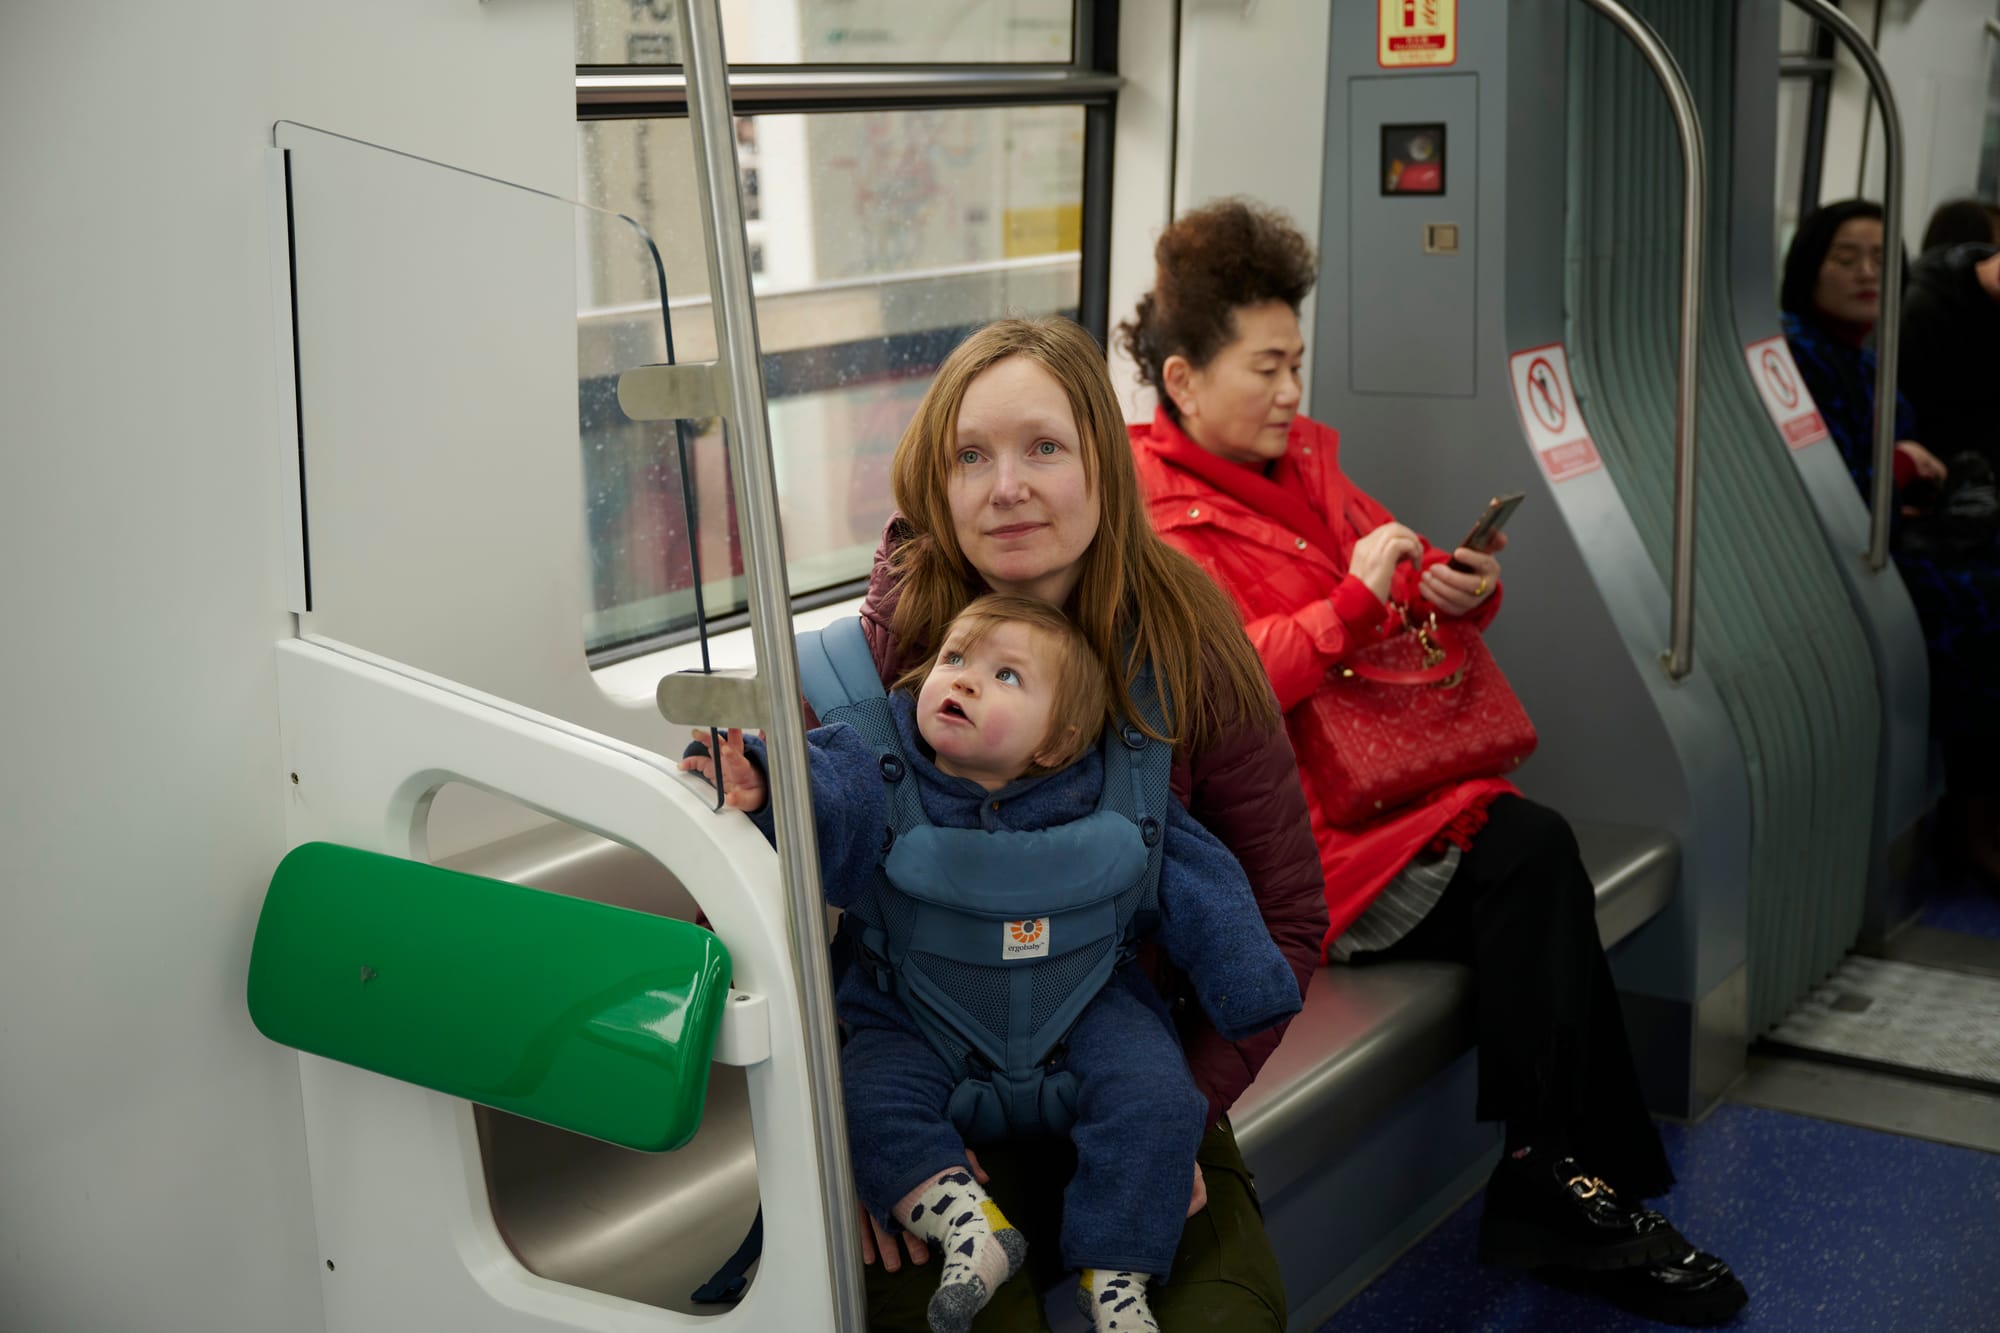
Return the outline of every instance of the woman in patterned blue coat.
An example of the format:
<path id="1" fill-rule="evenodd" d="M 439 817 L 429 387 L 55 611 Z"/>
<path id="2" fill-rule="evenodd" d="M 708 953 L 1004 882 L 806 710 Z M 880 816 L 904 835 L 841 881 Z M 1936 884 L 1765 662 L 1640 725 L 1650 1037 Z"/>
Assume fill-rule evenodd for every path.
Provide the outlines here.
<path id="1" fill-rule="evenodd" d="M 1891 546 L 1927 639 L 1932 691 L 1932 732 L 1945 748 L 1950 792 L 1964 803 L 1967 859 L 1990 879 L 2000 881 L 2000 773 L 1991 757 L 2000 745 L 2000 547 L 1989 538 L 1981 549 L 1948 552 L 1909 541 L 1912 521 L 1926 517 L 1925 494 L 1936 497 L 1947 480 L 1947 467 L 1920 444 L 1921 424 L 1900 392 L 1896 404 L 1895 486 L 1898 496 Z M 1864 497 L 1872 492 L 1876 357 L 1868 341 L 1879 318 L 1883 244 L 1880 206 L 1854 199 L 1822 208 L 1803 221 L 1787 253 L 1781 296 L 1784 331 L 1801 374 Z"/>

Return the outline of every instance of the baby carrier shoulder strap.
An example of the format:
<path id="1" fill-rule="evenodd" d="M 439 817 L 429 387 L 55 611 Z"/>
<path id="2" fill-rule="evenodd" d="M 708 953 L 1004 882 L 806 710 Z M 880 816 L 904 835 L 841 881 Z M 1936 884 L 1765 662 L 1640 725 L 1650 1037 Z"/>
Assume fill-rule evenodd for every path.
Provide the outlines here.
<path id="1" fill-rule="evenodd" d="M 1158 925 L 1158 892 L 1167 804 L 1171 799 L 1172 746 L 1148 736 L 1131 718 L 1119 718 L 1106 731 L 1101 748 L 1104 761 L 1104 791 L 1099 808 L 1122 814 L 1138 827 L 1147 851 L 1146 871 L 1138 899 L 1123 916 L 1129 916 L 1128 955 L 1137 939 L 1151 933 Z M 1156 734 L 1166 735 L 1164 712 L 1155 675 L 1149 662 L 1136 674 L 1130 693 L 1140 720 Z"/>
<path id="2" fill-rule="evenodd" d="M 905 765 L 898 731 L 859 616 L 845 616 L 819 630 L 803 631 L 795 636 L 801 691 L 822 725 L 843 724 L 853 727 L 877 754 L 890 794 L 892 828 L 898 831 L 925 821 L 916 784 L 900 782 Z"/>
<path id="3" fill-rule="evenodd" d="M 864 700 L 886 697 L 859 616 L 843 617 L 820 630 L 802 631 L 795 636 L 801 691 L 823 724 L 829 721 L 828 713 Z"/>

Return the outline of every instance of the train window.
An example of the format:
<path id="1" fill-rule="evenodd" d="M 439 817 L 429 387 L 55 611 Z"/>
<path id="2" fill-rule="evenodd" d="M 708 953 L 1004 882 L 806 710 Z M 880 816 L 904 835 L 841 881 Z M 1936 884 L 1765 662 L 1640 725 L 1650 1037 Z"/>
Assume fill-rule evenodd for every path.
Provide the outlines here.
<path id="1" fill-rule="evenodd" d="M 1802 207 L 1810 207 L 1801 197 L 1814 87 L 1808 80 L 1785 78 L 1778 81 L 1776 154 L 1775 207 L 1777 252 L 1781 257 L 1800 220 Z"/>
<path id="2" fill-rule="evenodd" d="M 1106 336 L 1110 120 L 1115 74 L 1115 7 L 1042 1 L 935 4 L 770 0 L 723 7 L 731 52 L 736 144 L 792 596 L 799 608 L 858 593 L 889 510 L 889 459 L 936 366 L 967 332 L 1003 314 L 1065 314 Z M 578 68 L 580 197 L 635 218 L 658 244 L 659 266 L 620 237 L 585 235 L 579 241 L 579 397 L 593 582 L 586 646 L 598 666 L 694 637 L 696 576 L 713 629 L 742 622 L 747 604 L 723 442 L 715 430 L 628 421 L 615 405 L 619 370 L 654 361 L 712 359 L 714 334 L 682 72 L 605 68 Z M 666 2 L 578 0 L 579 59 L 609 60 L 606 33 L 664 32 L 661 61 L 676 60 Z M 819 37 L 739 51 L 735 23 L 754 8 L 759 31 L 841 24 L 905 62 L 886 81 Z M 1046 28 L 1063 39 L 1032 59 L 1070 61 L 1060 69 L 1008 69 Z M 738 70 L 735 61 L 800 60 L 799 75 Z M 697 541 L 682 516 L 692 498 Z"/>
<path id="3" fill-rule="evenodd" d="M 1780 32 L 1775 213 L 1777 255 L 1782 256 L 1799 221 L 1819 206 L 1832 82 L 1836 68 L 1833 34 L 1801 9 L 1781 5 L 1779 14 Z"/>
<path id="4" fill-rule="evenodd" d="M 763 208 L 746 226 L 762 266 L 754 281 L 792 590 L 807 593 L 863 578 L 889 510 L 889 458 L 937 363 L 972 328 L 1006 314 L 1079 313 L 1083 112 L 1074 106 L 759 116 L 755 141 Z M 586 638 L 596 651 L 689 627 L 693 612 L 677 451 L 664 429 L 608 410 L 619 365 L 666 359 L 647 333 L 659 327 L 650 274 L 635 269 L 642 253 L 624 247 L 632 263 L 590 263 L 590 295 L 580 325 L 580 395 L 600 408 L 585 412 L 584 454 L 593 546 L 595 616 Z M 580 127 L 587 196 L 635 216 L 659 245 L 677 359 L 708 360 L 715 352 L 687 121 L 678 119 L 588 122 Z M 708 613 L 726 615 L 744 607 L 720 438 L 703 436 L 691 448 Z"/>
<path id="5" fill-rule="evenodd" d="M 726 0 L 722 7 L 725 48 L 733 65 L 1067 63 L 1073 58 L 1073 0 L 802 0 Z M 576 11 L 577 64 L 587 66 L 677 65 L 680 61 L 674 0 L 579 0 Z"/>

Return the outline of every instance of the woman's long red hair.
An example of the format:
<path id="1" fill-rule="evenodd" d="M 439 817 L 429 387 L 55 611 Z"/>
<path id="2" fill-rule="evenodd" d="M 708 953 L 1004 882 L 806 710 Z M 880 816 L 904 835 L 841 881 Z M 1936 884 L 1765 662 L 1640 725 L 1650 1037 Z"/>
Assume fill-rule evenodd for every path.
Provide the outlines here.
<path id="1" fill-rule="evenodd" d="M 1112 700 L 1122 715 L 1153 733 L 1133 704 L 1130 690 L 1144 664 L 1151 662 L 1160 692 L 1166 734 L 1156 738 L 1203 749 L 1221 717 L 1276 726 L 1278 713 L 1260 661 L 1244 633 L 1236 606 L 1191 560 L 1162 542 L 1148 522 L 1123 420 L 1101 350 L 1087 332 L 1068 319 L 1013 319 L 989 324 L 962 343 L 942 364 L 896 450 L 893 466 L 894 502 L 917 533 L 892 556 L 901 588 L 892 626 L 904 652 L 933 653 L 946 627 L 984 586 L 957 543 L 948 494 L 960 407 L 970 382 L 995 363 L 1019 355 L 1033 360 L 1061 385 L 1078 428 L 1088 489 L 1099 505 L 1099 525 L 1066 608 L 1109 671 Z"/>

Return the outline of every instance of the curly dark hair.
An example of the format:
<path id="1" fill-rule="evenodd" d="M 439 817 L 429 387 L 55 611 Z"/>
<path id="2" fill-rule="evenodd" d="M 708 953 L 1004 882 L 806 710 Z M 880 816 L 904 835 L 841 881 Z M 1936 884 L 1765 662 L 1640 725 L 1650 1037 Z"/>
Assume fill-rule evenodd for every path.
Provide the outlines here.
<path id="1" fill-rule="evenodd" d="M 1132 317 L 1118 325 L 1115 339 L 1137 364 L 1141 381 L 1161 391 L 1162 406 L 1178 421 L 1178 410 L 1164 391 L 1163 370 L 1168 357 L 1181 355 L 1197 368 L 1205 367 L 1236 335 L 1236 310 L 1277 300 L 1285 302 L 1295 314 L 1316 280 L 1316 258 L 1311 245 L 1287 216 L 1245 199 L 1231 198 L 1211 203 L 1180 217 L 1164 230 L 1155 247 L 1156 275 L 1153 290 L 1141 298 Z"/>

